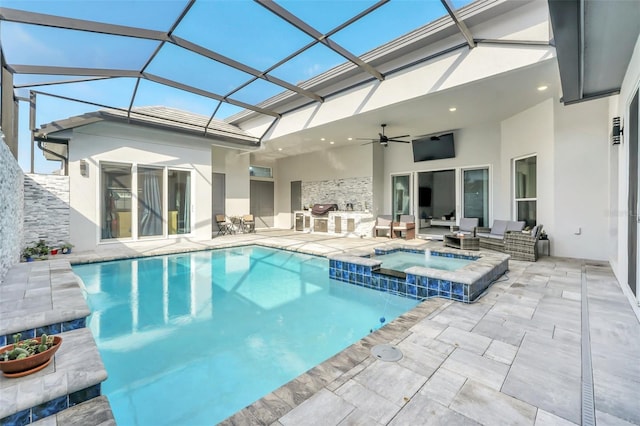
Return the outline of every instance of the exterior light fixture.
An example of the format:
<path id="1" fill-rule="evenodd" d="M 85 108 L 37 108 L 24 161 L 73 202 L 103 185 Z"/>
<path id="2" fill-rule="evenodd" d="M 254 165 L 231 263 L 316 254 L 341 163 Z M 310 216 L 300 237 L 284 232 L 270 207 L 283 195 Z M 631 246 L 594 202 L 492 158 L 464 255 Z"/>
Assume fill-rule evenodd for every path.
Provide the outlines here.
<path id="1" fill-rule="evenodd" d="M 612 136 L 612 142 L 615 146 L 616 145 L 620 144 L 621 140 L 621 135 L 623 135 L 623 130 L 620 117 L 614 117 L 613 119 Z"/>

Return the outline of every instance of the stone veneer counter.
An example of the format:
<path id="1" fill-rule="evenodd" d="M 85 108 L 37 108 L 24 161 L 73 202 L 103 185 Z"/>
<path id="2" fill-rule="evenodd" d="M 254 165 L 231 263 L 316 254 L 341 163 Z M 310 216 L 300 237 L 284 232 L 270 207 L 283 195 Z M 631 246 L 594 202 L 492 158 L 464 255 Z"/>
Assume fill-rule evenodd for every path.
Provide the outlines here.
<path id="1" fill-rule="evenodd" d="M 373 234 L 373 228 L 375 224 L 375 218 L 372 213 L 364 211 L 352 211 L 340 210 L 338 211 L 332 211 L 323 216 L 313 215 L 308 211 L 295 211 L 293 215 L 303 215 L 308 219 L 310 227 L 304 227 L 304 232 L 309 232 L 318 233 L 320 228 L 316 222 L 326 220 L 327 232 L 329 234 L 352 237 L 371 237 Z"/>

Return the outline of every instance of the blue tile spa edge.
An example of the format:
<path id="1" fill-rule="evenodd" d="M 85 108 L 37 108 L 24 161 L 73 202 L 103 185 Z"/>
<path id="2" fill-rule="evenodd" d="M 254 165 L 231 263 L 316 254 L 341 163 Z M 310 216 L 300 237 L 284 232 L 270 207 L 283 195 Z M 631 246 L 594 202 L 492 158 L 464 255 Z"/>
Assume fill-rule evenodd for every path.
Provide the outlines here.
<path id="1" fill-rule="evenodd" d="M 422 267 L 411 267 L 392 275 L 383 272 L 380 267 L 383 261 L 373 258 L 346 254 L 329 256 L 329 275 L 332 279 L 422 301 L 434 297 L 438 297 L 468 303 L 472 302 L 483 293 L 489 286 L 493 282 L 508 270 L 508 255 L 458 253 L 446 249 L 441 251 L 430 250 L 432 256 L 438 256 L 471 260 L 475 261 L 456 271 L 443 271 Z M 375 254 L 380 255 L 396 252 L 425 253 L 424 249 L 389 248 L 381 249 L 376 248 Z"/>

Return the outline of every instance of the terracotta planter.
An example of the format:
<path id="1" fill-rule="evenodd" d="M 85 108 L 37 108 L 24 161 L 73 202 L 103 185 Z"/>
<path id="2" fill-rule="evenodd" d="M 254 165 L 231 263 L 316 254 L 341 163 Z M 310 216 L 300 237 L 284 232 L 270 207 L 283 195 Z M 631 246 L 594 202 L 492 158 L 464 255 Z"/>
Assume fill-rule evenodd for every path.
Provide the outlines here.
<path id="1" fill-rule="evenodd" d="M 54 354 L 59 348 L 62 342 L 62 338 L 58 336 L 53 336 L 53 346 L 45 351 L 22 359 L 6 361 L 0 361 L 0 369 L 6 377 L 21 377 L 25 375 L 33 373 L 42 369 L 49 364 Z M 0 348 L 0 353 L 2 353 L 13 348 L 13 344 Z M 28 340 L 35 340 L 33 339 L 25 339 Z"/>

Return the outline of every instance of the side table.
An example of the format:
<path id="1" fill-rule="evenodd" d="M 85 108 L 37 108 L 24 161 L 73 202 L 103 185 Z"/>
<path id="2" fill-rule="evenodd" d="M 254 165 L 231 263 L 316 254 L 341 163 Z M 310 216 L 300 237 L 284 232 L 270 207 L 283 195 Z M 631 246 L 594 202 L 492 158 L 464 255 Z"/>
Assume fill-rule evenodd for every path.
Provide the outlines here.
<path id="1" fill-rule="evenodd" d="M 479 250 L 479 238 L 465 235 L 466 236 L 460 237 L 455 234 L 447 234 L 443 236 L 444 240 L 444 246 L 464 250 Z"/>
<path id="2" fill-rule="evenodd" d="M 546 255 L 550 257 L 550 239 L 546 238 L 548 239 L 538 239 L 537 243 L 538 245 L 538 251 L 540 255 L 541 255 L 545 254 L 545 250 L 542 250 L 546 248 Z"/>

